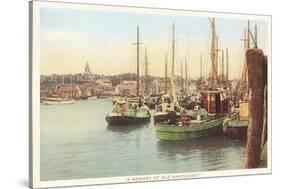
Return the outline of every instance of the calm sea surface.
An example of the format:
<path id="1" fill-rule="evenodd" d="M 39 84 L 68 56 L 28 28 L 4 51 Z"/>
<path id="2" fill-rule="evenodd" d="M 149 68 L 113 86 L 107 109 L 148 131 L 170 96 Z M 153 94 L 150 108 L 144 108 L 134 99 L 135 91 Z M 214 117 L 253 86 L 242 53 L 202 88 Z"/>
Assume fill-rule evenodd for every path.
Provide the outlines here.
<path id="1" fill-rule="evenodd" d="M 105 120 L 105 115 L 113 109 L 112 102 L 107 100 L 93 100 L 91 101 L 78 101 L 74 104 L 70 105 L 41 105 L 41 180 L 56 180 L 86 178 L 92 178 L 137 175 L 156 174 L 201 171 L 235 169 L 242 168 L 245 157 L 245 142 L 229 139 L 220 135 L 183 141 L 162 141 L 157 138 L 155 132 L 152 118 L 150 123 L 144 125 L 132 126 L 112 127 L 108 126 Z"/>

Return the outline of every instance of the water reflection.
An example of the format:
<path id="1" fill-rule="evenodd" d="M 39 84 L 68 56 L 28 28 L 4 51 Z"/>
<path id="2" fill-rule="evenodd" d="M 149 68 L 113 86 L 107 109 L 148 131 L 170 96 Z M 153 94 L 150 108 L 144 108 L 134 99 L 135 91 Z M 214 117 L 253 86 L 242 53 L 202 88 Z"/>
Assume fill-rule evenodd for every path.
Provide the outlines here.
<path id="1" fill-rule="evenodd" d="M 224 138 L 221 134 L 206 137 L 202 137 L 194 139 L 186 140 L 181 136 L 172 136 L 175 138 L 182 138 L 185 140 L 177 141 L 162 141 L 156 135 L 152 117 L 151 122 L 137 125 L 117 126 L 109 126 L 105 120 L 105 115 L 112 110 L 112 106 L 111 102 L 104 100 L 97 100 L 93 101 L 79 101 L 70 106 L 41 106 L 40 119 L 41 124 L 40 133 L 40 152 L 41 156 L 40 163 L 40 180 L 56 180 L 86 178 L 94 178 L 133 175 L 162 174 L 180 172 L 233 169 L 240 168 L 244 161 L 244 156 L 245 144 L 238 141 Z"/>
<path id="2" fill-rule="evenodd" d="M 159 157 L 169 157 L 169 159 L 173 159 L 175 161 L 188 161 L 193 160 L 193 164 L 190 165 L 194 171 L 211 170 L 222 170 L 235 168 L 240 167 L 242 168 L 241 161 L 241 157 L 245 157 L 245 141 L 235 140 L 230 139 L 225 137 L 221 134 L 211 136 L 198 138 L 196 139 L 181 140 L 173 141 L 159 140 L 157 144 L 158 154 Z"/>
<path id="3" fill-rule="evenodd" d="M 143 129 L 144 127 L 148 127 L 149 125 L 149 123 L 135 123 L 137 124 L 123 125 L 107 125 L 107 130 L 114 132 L 127 133 L 129 133 L 133 131 Z"/>
<path id="4" fill-rule="evenodd" d="M 191 132 L 185 133 L 180 133 L 162 132 L 156 132 L 156 136 L 161 140 L 173 141 L 182 140 L 188 140 L 205 137 L 210 136 L 216 136 L 221 135 L 222 131 L 222 129 L 221 127 L 217 127 L 210 130 L 210 129 L 206 131 Z"/>

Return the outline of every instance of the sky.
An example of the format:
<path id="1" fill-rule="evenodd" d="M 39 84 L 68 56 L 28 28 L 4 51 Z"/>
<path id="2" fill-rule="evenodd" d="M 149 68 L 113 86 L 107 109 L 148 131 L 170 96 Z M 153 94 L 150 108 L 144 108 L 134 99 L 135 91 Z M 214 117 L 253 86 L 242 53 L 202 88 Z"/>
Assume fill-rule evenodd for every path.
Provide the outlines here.
<path id="1" fill-rule="evenodd" d="M 86 62 L 90 64 L 91 71 L 97 74 L 112 75 L 130 72 L 136 72 L 136 45 L 132 45 L 136 40 L 136 35 L 137 25 L 139 25 L 140 31 L 140 39 L 142 43 L 140 46 L 140 64 L 141 74 L 143 74 L 144 68 L 144 49 L 147 48 L 148 59 L 149 63 L 149 74 L 155 76 L 163 76 L 165 71 L 165 55 L 168 54 L 168 66 L 169 72 L 171 67 L 172 41 L 172 26 L 175 22 L 176 48 L 176 74 L 180 75 L 180 64 L 186 60 L 188 67 L 188 76 L 192 78 L 199 77 L 200 71 L 200 56 L 202 53 L 203 71 L 203 77 L 209 74 L 211 63 L 210 55 L 211 37 L 211 32 L 210 23 L 208 17 L 189 16 L 140 13 L 87 10 L 52 8 L 41 8 L 40 15 L 40 64 L 41 74 L 45 75 L 54 74 L 73 74 L 83 72 Z M 216 28 L 218 36 L 220 49 L 224 49 L 228 46 L 229 54 L 229 74 L 230 78 L 235 78 L 240 77 L 243 60 L 243 42 L 239 39 L 243 38 L 243 31 L 247 24 L 247 19 L 230 19 L 216 18 Z M 268 38 L 266 21 L 251 20 L 251 30 L 257 23 L 258 33 L 258 46 L 267 54 L 267 42 Z"/>

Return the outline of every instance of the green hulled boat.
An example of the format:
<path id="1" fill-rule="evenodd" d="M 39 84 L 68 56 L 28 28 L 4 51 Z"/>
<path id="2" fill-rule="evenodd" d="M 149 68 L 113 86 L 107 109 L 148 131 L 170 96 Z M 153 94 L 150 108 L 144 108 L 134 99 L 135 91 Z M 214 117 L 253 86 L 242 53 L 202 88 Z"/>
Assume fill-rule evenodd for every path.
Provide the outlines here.
<path id="1" fill-rule="evenodd" d="M 224 94 L 225 92 L 221 90 L 208 90 L 206 91 L 201 91 L 201 95 L 202 101 L 201 103 L 203 107 L 201 109 L 198 105 L 194 110 L 184 112 L 183 111 L 179 118 L 175 111 L 171 111 L 169 112 L 166 120 L 161 122 L 155 123 L 155 126 L 158 138 L 162 140 L 181 140 L 195 138 L 210 135 L 217 131 L 221 132 L 223 131 L 222 127 L 223 123 L 226 118 L 232 118 L 237 113 L 230 113 L 229 104 L 228 100 Z"/>
<path id="2" fill-rule="evenodd" d="M 222 116 L 219 118 L 207 120 L 202 120 L 198 121 L 196 120 L 192 121 L 187 125 L 182 125 L 181 121 L 176 122 L 178 123 L 172 124 L 167 123 L 169 122 L 164 122 L 155 124 L 156 132 L 158 138 L 162 140 L 182 140 L 196 138 L 209 135 L 218 132 L 222 131 L 222 126 L 223 122 L 226 117 L 227 116 Z"/>
<path id="3" fill-rule="evenodd" d="M 223 82 L 218 83 L 218 79 L 217 70 L 212 69 L 212 77 L 210 81 L 209 87 L 202 87 L 198 88 L 200 92 L 200 98 L 193 103 L 194 109 L 190 109 L 190 107 L 181 108 L 179 112 L 171 108 L 166 111 L 166 117 L 162 116 L 163 119 L 158 119 L 154 122 L 158 138 L 165 140 L 181 140 L 200 137 L 212 134 L 218 131 L 223 132 L 222 126 L 224 121 L 227 117 L 232 118 L 230 99 L 227 92 L 226 87 L 223 87 Z M 217 58 L 216 60 L 217 52 L 215 46 L 216 42 L 215 23 L 214 17 L 212 20 L 211 18 L 212 32 L 211 56 L 212 64 L 213 69 L 217 63 Z M 174 72 L 175 62 L 174 52 L 175 48 L 174 39 L 174 25 L 173 27 L 173 43 L 172 47 L 173 51 L 172 55 L 171 88 L 171 93 L 174 101 L 178 106 L 175 90 Z M 202 79 L 202 74 L 200 78 Z"/>

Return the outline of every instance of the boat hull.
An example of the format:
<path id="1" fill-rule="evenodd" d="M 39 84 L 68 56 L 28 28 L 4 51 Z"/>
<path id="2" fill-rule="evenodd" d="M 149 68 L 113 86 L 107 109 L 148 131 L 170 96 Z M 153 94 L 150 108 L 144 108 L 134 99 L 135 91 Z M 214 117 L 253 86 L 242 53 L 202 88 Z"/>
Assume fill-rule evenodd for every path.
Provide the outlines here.
<path id="1" fill-rule="evenodd" d="M 183 140 L 197 138 L 210 135 L 215 133 L 222 132 L 222 125 L 225 118 L 226 117 L 222 117 L 214 120 L 210 120 L 205 122 L 199 123 L 190 124 L 185 126 L 174 125 L 170 125 L 166 123 L 159 123 L 155 125 L 157 137 L 162 140 Z"/>
<path id="2" fill-rule="evenodd" d="M 74 100 L 64 100 L 62 101 L 43 101 L 43 104 L 48 105 L 58 105 L 69 104 L 73 104 L 74 102 Z"/>
<path id="3" fill-rule="evenodd" d="M 150 120 L 150 116 L 144 117 L 135 117 L 122 115 L 118 116 L 120 115 L 116 116 L 108 116 L 107 115 L 106 120 L 109 125 L 120 125 L 118 126 L 124 125 L 135 124 L 139 124 L 147 122 L 151 121 Z"/>
<path id="4" fill-rule="evenodd" d="M 230 138 L 237 139 L 245 139 L 247 138 L 248 122 L 247 120 L 230 120 L 225 123 L 224 122 L 223 129 L 224 135 L 225 135 Z"/>
<path id="5" fill-rule="evenodd" d="M 222 135 L 222 128 L 220 127 L 216 127 L 206 130 L 204 130 L 196 132 L 177 132 L 179 133 L 173 132 L 166 132 L 156 131 L 156 135 L 160 140 L 167 141 L 171 141 L 186 140 L 199 138 L 216 135 Z"/>

